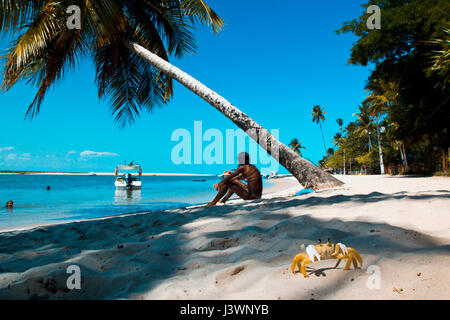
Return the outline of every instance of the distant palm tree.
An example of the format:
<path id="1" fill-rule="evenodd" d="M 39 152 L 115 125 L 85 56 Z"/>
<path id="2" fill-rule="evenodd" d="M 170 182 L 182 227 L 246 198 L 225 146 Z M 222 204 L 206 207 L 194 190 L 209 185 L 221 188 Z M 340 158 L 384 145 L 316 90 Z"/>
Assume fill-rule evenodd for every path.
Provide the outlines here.
<path id="1" fill-rule="evenodd" d="M 16 38 L 7 52 L 4 77 L 2 88 L 8 90 L 21 79 L 36 84 L 39 88 L 35 97 L 28 109 L 26 116 L 30 118 L 36 116 L 49 89 L 70 71 L 75 69 L 82 59 L 92 59 L 95 69 L 99 98 L 109 97 L 112 112 L 117 123 L 122 127 L 134 121 L 142 111 L 151 111 L 158 105 L 167 103 L 173 93 L 172 79 L 176 80 L 210 104 L 244 131 L 271 155 L 278 150 L 274 157 L 296 177 L 303 186 L 316 189 L 338 186 L 341 182 L 298 156 L 252 119 L 221 96 L 204 85 L 194 78 L 168 62 L 170 54 L 180 59 L 183 55 L 195 52 L 196 44 L 192 32 L 197 21 L 212 28 L 215 33 L 219 32 L 225 23 L 203 0 L 59 0 L 20 1 L 0 0 L 0 32 L 9 34 Z M 67 11 L 74 4 L 80 9 L 81 28 L 69 29 Z"/>
<path id="2" fill-rule="evenodd" d="M 373 120 L 370 113 L 369 106 L 365 103 L 363 103 L 362 106 L 358 106 L 359 113 L 354 113 L 353 116 L 357 116 L 358 117 L 356 121 L 357 129 L 354 131 L 361 137 L 368 135 L 368 142 L 369 152 L 370 152 L 372 148 L 371 133 L 372 135 L 373 126 L 374 128 Z"/>
<path id="3" fill-rule="evenodd" d="M 302 152 L 301 154 L 301 149 L 305 149 L 307 148 L 303 146 L 302 142 L 299 142 L 297 138 L 293 138 L 295 139 L 292 139 L 288 146 L 296 153 L 301 157 L 303 157 Z"/>
<path id="4" fill-rule="evenodd" d="M 380 173 L 383 174 L 385 173 L 384 167 L 383 154 L 381 145 L 380 124 L 380 117 L 386 109 L 388 104 L 388 101 L 386 97 L 382 95 L 376 95 L 373 93 L 368 97 L 366 98 L 364 102 L 369 104 L 371 116 L 375 119 L 375 125 L 377 134 L 377 138 L 379 153 Z"/>
<path id="5" fill-rule="evenodd" d="M 339 132 L 335 134 L 334 137 L 333 144 L 337 147 L 341 142 L 342 138 L 342 134 Z"/>
<path id="6" fill-rule="evenodd" d="M 340 127 L 340 131 L 342 132 L 343 131 L 343 127 L 344 121 L 342 118 L 338 118 L 336 121 L 339 127 Z"/>
<path id="7" fill-rule="evenodd" d="M 311 114 L 313 118 L 313 120 L 312 121 L 319 124 L 320 126 L 324 146 L 325 154 L 327 153 L 327 150 L 324 135 L 323 133 L 322 122 L 324 122 L 326 113 L 324 110 L 324 108 L 322 108 L 318 105 L 317 105 L 313 107 L 313 110 Z"/>
<path id="8" fill-rule="evenodd" d="M 328 148 L 326 152 L 327 156 L 331 156 L 335 154 L 335 150 L 332 148 Z"/>
<path id="9" fill-rule="evenodd" d="M 371 94 L 364 100 L 363 104 L 367 105 L 369 109 L 369 113 L 375 121 L 374 120 L 375 124 L 377 133 L 377 138 L 379 153 L 380 170 L 381 174 L 385 174 L 384 166 L 383 155 L 381 143 L 381 130 L 380 126 L 381 118 L 386 112 L 390 107 L 396 98 L 398 93 L 398 89 L 395 83 L 389 82 L 379 81 L 375 81 L 369 88 Z"/>
<path id="10" fill-rule="evenodd" d="M 338 118 L 336 121 L 338 125 L 340 128 L 340 136 L 339 143 L 342 142 L 343 134 L 343 130 L 344 120 L 342 118 Z M 346 164 L 345 162 L 346 160 L 345 155 L 346 157 L 345 149 L 343 146 L 343 173 L 345 176 L 346 172 Z"/>

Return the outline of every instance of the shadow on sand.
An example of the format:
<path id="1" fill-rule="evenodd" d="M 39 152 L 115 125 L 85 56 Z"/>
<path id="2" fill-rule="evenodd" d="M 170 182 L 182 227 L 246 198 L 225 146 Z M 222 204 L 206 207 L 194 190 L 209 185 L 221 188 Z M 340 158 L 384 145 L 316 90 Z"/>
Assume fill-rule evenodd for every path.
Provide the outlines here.
<path id="1" fill-rule="evenodd" d="M 295 198 L 288 200 L 281 198 L 210 208 L 199 207 L 125 216 L 101 220 L 78 222 L 32 229 L 27 231 L 0 233 L 0 299 L 99 299 L 132 298 L 150 291 L 169 278 L 188 275 L 189 271 L 215 266 L 223 268 L 252 259 L 271 266 L 290 267 L 291 258 L 299 252 L 299 246 L 303 243 L 314 243 L 319 239 L 331 238 L 333 242 L 345 242 L 348 246 L 357 247 L 360 253 L 377 255 L 379 259 L 409 252 L 420 254 L 448 253 L 450 248 L 445 239 L 437 239 L 418 232 L 382 223 L 370 223 L 362 221 L 344 221 L 340 219 L 316 219 L 306 214 L 294 216 L 285 212 L 292 207 L 303 209 L 307 212 L 310 207 L 337 205 L 349 202 L 370 203 L 401 199 L 417 200 L 450 198 L 450 192 L 444 190 L 432 195 L 410 195 L 401 192 L 391 195 L 376 192 L 366 195 L 318 197 L 314 196 L 303 199 Z M 198 237 L 192 237 L 193 225 L 208 219 L 220 219 L 226 223 L 226 230 L 204 232 Z M 82 271 L 82 288 L 78 290 L 68 290 L 66 285 L 68 265 L 79 265 Z M 313 276 L 326 277 L 330 268 L 315 269 L 309 267 L 308 272 Z M 343 285 L 345 281 L 339 281 L 322 290 L 322 297 Z M 343 280 L 351 275 L 343 274 Z M 286 238 L 291 245 L 286 247 Z"/>

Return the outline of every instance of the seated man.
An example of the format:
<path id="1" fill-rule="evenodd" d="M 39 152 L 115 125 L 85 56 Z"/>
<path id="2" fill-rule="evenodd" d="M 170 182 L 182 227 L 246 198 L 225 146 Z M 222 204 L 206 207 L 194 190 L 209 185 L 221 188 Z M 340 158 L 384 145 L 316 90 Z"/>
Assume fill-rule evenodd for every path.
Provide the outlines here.
<path id="1" fill-rule="evenodd" d="M 263 186 L 262 185 L 262 178 L 259 170 L 255 166 L 250 164 L 250 158 L 248 154 L 242 151 L 238 156 L 239 167 L 230 175 L 226 176 L 222 181 L 214 185 L 214 187 L 218 192 L 214 200 L 207 205 L 208 207 L 216 205 L 223 196 L 224 198 L 219 202 L 224 203 L 235 193 L 241 198 L 245 200 L 252 200 L 261 198 Z M 247 180 L 247 184 L 246 184 L 239 180 Z"/>

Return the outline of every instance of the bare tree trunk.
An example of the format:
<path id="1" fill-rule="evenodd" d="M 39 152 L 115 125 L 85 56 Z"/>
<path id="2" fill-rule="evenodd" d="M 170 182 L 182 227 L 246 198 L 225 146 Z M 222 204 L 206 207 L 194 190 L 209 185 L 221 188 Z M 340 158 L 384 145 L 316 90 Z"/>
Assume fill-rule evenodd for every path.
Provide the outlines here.
<path id="1" fill-rule="evenodd" d="M 306 188 L 310 188 L 317 190 L 339 186 L 344 183 L 329 174 L 314 166 L 307 161 L 301 158 L 292 150 L 280 142 L 266 130 L 237 108 L 225 99 L 183 71 L 136 43 L 128 42 L 125 45 L 132 51 L 168 76 L 176 80 L 188 89 L 195 93 L 223 114 L 245 132 L 280 163 L 283 166 Z"/>
<path id="2" fill-rule="evenodd" d="M 406 154 L 405 148 L 403 143 L 401 143 L 400 148 L 402 155 L 403 160 L 405 168 L 409 165 L 408 164 Z"/>
<path id="3" fill-rule="evenodd" d="M 381 141 L 380 132 L 378 121 L 377 122 L 376 126 L 377 132 L 377 136 L 379 149 L 379 153 L 380 169 L 380 173 L 383 174 L 385 173 L 384 167 L 383 156 L 381 145 Z"/>

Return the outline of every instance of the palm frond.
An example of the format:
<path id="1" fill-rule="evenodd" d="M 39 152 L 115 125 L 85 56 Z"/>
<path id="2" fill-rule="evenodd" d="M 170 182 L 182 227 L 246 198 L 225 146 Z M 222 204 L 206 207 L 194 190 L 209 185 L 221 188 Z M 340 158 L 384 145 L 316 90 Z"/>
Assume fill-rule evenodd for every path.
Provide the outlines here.
<path id="1" fill-rule="evenodd" d="M 94 57 L 96 69 L 96 79 L 99 90 L 99 98 L 109 97 L 110 99 L 112 113 L 117 124 L 122 128 L 136 120 L 142 109 L 150 113 L 155 106 L 165 103 L 165 84 L 158 75 L 159 71 L 150 66 L 138 56 L 130 52 L 123 42 L 118 40 L 98 49 Z"/>
<path id="2" fill-rule="evenodd" d="M 9 33 L 14 33 L 22 28 L 22 26 L 30 21 L 34 20 L 41 11 L 46 1 L 44 0 L 0 0 L 0 32 L 3 36 Z"/>
<path id="3" fill-rule="evenodd" d="M 34 100 L 30 105 L 24 117 L 33 118 L 39 113 L 42 102 L 49 89 L 58 81 L 64 78 L 65 74 L 76 67 L 85 53 L 85 43 L 82 32 L 76 31 L 78 32 L 65 33 L 61 33 L 59 37 L 55 39 L 48 48 L 48 51 L 44 57 L 39 59 L 40 64 L 40 68 L 30 77 L 29 82 L 35 82 L 39 87 L 39 89 Z"/>
<path id="4" fill-rule="evenodd" d="M 193 28 L 186 16 L 184 15 L 180 8 L 174 5 L 170 6 L 166 6 L 162 3 L 158 6 L 154 6 L 150 16 L 151 18 L 150 22 L 152 22 L 160 35 L 167 45 L 167 50 L 169 54 L 174 54 L 177 58 L 181 58 L 187 54 L 195 53 L 197 48 L 195 39 L 192 32 Z"/>
<path id="5" fill-rule="evenodd" d="M 29 59 L 35 57 L 41 53 L 47 48 L 49 43 L 60 30 L 63 23 L 63 19 L 62 8 L 57 6 L 52 3 L 49 3 L 44 7 L 42 11 L 30 25 L 26 26 L 27 28 L 24 34 L 20 36 L 17 42 L 15 42 L 14 47 L 7 56 L 6 69 L 6 73 L 12 73 L 20 69 L 25 65 L 29 63 Z"/>
<path id="6" fill-rule="evenodd" d="M 95 38 L 98 46 L 106 45 L 115 40 L 125 30 L 127 23 L 127 19 L 123 11 L 123 5 L 121 0 L 96 0 L 94 1 L 86 1 L 87 5 L 88 14 L 90 29 L 95 31 Z"/>
<path id="7" fill-rule="evenodd" d="M 217 13 L 210 8 L 203 0 L 182 0 L 182 6 L 185 11 L 186 15 L 191 17 L 203 24 L 207 26 L 211 26 L 215 34 L 217 34 L 222 30 L 224 26 L 224 22 Z"/>

